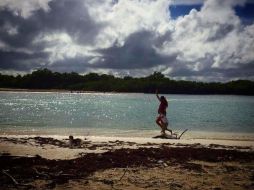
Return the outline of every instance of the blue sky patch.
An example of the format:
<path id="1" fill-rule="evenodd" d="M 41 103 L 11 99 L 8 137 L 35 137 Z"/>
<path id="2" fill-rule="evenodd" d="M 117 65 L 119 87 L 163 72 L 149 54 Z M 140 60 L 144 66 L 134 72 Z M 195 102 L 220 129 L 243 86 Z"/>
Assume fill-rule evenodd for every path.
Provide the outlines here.
<path id="1" fill-rule="evenodd" d="M 234 9 L 236 13 L 236 15 L 240 17 L 241 21 L 246 25 L 252 24 L 254 21 L 254 4 L 252 3 L 247 3 L 243 6 L 238 6 L 234 7 Z M 176 19 L 180 16 L 188 15 L 189 13 L 192 9 L 196 9 L 197 11 L 201 11 L 200 10 L 203 5 L 203 4 L 184 5 L 184 4 L 182 5 L 172 5 L 169 7 L 170 13 L 171 18 Z"/>
<path id="2" fill-rule="evenodd" d="M 243 6 L 236 6 L 234 9 L 236 13 L 236 15 L 238 15 L 241 19 L 243 23 L 243 24 L 247 24 L 248 25 L 253 23 L 254 19 L 254 4 L 248 3 L 247 3 Z"/>
<path id="3" fill-rule="evenodd" d="M 171 18 L 176 19 L 178 18 L 176 17 L 182 16 L 190 14 L 189 13 L 192 9 L 196 9 L 197 11 L 201 11 L 200 10 L 202 6 L 202 4 L 198 4 L 194 5 L 171 5 L 169 8 L 171 16 Z"/>

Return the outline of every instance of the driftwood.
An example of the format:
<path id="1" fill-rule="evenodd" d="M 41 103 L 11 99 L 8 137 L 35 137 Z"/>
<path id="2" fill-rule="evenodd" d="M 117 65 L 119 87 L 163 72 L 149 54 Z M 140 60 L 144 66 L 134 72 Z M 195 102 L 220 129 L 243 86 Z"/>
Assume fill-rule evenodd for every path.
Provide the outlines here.
<path id="1" fill-rule="evenodd" d="M 38 168 L 33 168 L 36 173 L 37 174 L 43 176 L 47 176 L 45 177 L 50 178 L 50 175 L 49 175 L 45 173 L 40 172 L 36 169 Z"/>
<path id="2" fill-rule="evenodd" d="M 36 169 L 38 168 L 33 168 L 36 173 L 37 174 L 43 176 L 45 176 L 50 179 L 50 178 L 63 177 L 72 177 L 72 178 L 76 176 L 77 175 L 71 174 L 63 173 L 63 171 L 57 172 L 59 173 L 50 173 L 40 172 Z"/>
<path id="3" fill-rule="evenodd" d="M 171 134 L 173 135 L 169 135 L 161 134 L 163 135 L 154 136 L 153 138 L 168 139 L 175 139 L 179 140 L 181 137 L 188 129 L 186 129 L 179 135 L 176 133 Z"/>
<path id="4" fill-rule="evenodd" d="M 127 168 L 125 168 L 124 172 L 120 179 L 118 180 L 121 181 L 122 179 L 125 175 L 128 170 L 128 166 Z"/>
<path id="5" fill-rule="evenodd" d="M 8 173 L 6 171 L 2 170 L 2 173 L 9 177 L 14 183 L 15 185 L 19 185 L 19 184 L 15 179 L 15 178 Z"/>
<path id="6" fill-rule="evenodd" d="M 16 181 L 16 179 L 4 170 L 2 170 L 2 173 L 9 177 L 13 182 L 15 185 L 16 186 L 21 186 L 29 188 L 34 188 L 34 186 L 33 185 L 23 184 L 20 183 Z"/>

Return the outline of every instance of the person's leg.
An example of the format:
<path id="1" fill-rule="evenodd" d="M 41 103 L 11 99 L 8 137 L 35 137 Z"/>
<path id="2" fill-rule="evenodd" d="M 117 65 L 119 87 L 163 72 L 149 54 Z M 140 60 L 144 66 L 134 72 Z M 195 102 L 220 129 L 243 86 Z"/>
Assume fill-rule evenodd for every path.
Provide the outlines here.
<path id="1" fill-rule="evenodd" d="M 165 129 L 171 133 L 172 136 L 172 130 L 167 128 Z"/>
<path id="2" fill-rule="evenodd" d="M 166 115 L 161 115 L 160 120 L 162 127 L 163 134 L 167 134 L 165 132 L 166 130 L 170 132 L 172 136 L 172 131 L 168 129 L 167 130 L 168 125 L 168 121 L 166 117 Z"/>
<path id="3" fill-rule="evenodd" d="M 159 117 L 157 117 L 156 121 L 157 125 L 161 128 L 161 133 L 164 134 L 165 134 L 165 130 L 162 123 L 160 115 Z"/>
<path id="4" fill-rule="evenodd" d="M 160 132 L 164 135 L 166 135 L 165 130 L 166 130 L 166 126 L 162 123 L 161 122 L 161 125 L 162 131 Z"/>
<path id="5" fill-rule="evenodd" d="M 168 120 L 166 118 L 162 121 L 164 121 L 165 129 L 166 130 L 170 132 L 172 136 L 172 130 L 170 129 L 168 129 Z"/>
<path id="6" fill-rule="evenodd" d="M 165 126 L 165 131 L 169 131 L 171 134 L 172 136 L 172 130 L 170 129 L 168 129 L 168 122 L 162 124 Z"/>
<path id="7" fill-rule="evenodd" d="M 160 121 L 160 117 L 161 116 L 157 117 L 156 121 L 157 125 L 161 127 Z"/>

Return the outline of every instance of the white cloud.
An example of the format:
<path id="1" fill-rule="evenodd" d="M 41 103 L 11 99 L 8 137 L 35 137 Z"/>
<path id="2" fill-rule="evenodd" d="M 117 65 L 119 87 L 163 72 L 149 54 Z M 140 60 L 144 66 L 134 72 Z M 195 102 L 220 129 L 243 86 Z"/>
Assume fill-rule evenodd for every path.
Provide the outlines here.
<path id="1" fill-rule="evenodd" d="M 244 64 L 248 64 L 254 60 L 254 35 L 253 33 L 254 25 L 248 26 L 243 26 L 239 18 L 233 10 L 233 6 L 238 5 L 242 5 L 246 1 L 228 0 L 223 1 L 217 0 L 206 0 L 200 11 L 193 10 L 187 15 L 180 17 L 176 20 L 170 19 L 168 7 L 170 3 L 176 3 L 168 0 L 155 1 L 149 0 L 133 0 L 131 1 L 121 0 L 116 3 L 112 3 L 112 1 L 87 1 L 87 5 L 90 15 L 99 23 L 104 23 L 105 27 L 96 38 L 96 42 L 94 46 L 84 46 L 70 45 L 71 43 L 58 45 L 53 51 L 59 54 L 55 59 L 59 58 L 63 59 L 67 56 L 72 57 L 76 57 L 75 53 L 85 56 L 92 55 L 84 53 L 88 49 L 106 48 L 110 47 L 117 42 L 117 46 L 123 46 L 127 38 L 133 33 L 144 30 L 153 32 L 157 38 L 166 35 L 172 35 L 164 41 L 162 47 L 156 47 L 156 50 L 163 55 L 170 55 L 177 54 L 177 61 L 161 67 L 159 62 L 157 67 L 153 67 L 149 69 L 132 69 L 131 71 L 123 69 L 121 73 L 119 69 L 112 70 L 110 69 L 101 69 L 101 71 L 114 71 L 117 73 L 139 75 L 148 74 L 154 71 L 159 71 L 170 76 L 175 70 L 183 68 L 191 72 L 197 72 L 208 69 L 236 69 Z M 218 79 L 222 81 L 223 73 L 209 73 L 212 75 L 206 78 L 197 75 L 189 76 L 180 76 L 175 78 L 181 79 L 212 80 Z M 92 64 L 104 58 L 94 54 L 94 58 L 90 59 L 89 63 Z M 181 3 L 189 3 L 187 1 Z"/>
<path id="2" fill-rule="evenodd" d="M 141 0 L 139 1 L 135 0 L 131 1 L 127 0 L 121 0 L 114 4 L 110 1 L 99 1 L 99 4 L 92 2 L 87 6 L 92 17 L 96 19 L 97 22 L 102 22 L 106 23 L 106 27 L 104 29 L 100 34 L 97 39 L 98 45 L 102 47 L 107 47 L 113 44 L 117 40 L 119 44 L 123 44 L 125 40 L 129 35 L 138 31 L 145 30 L 152 31 L 160 34 L 164 33 L 172 28 L 169 22 L 169 11 L 168 13 L 169 0 L 162 0 L 158 1 L 150 0 Z"/>
<path id="3" fill-rule="evenodd" d="M 54 62 L 61 61 L 65 59 L 73 58 L 78 57 L 85 57 L 94 56 L 96 55 L 89 46 L 85 46 L 78 44 L 75 43 L 71 37 L 66 33 L 56 33 L 52 34 L 45 34 L 40 36 L 33 42 L 34 44 L 39 43 L 43 43 L 43 42 L 47 44 L 47 46 L 44 50 L 45 52 L 49 52 L 50 54 L 49 60 L 48 60 L 50 64 L 53 64 Z"/>
<path id="4" fill-rule="evenodd" d="M 170 52 L 174 51 L 178 52 L 178 59 L 180 62 L 184 62 L 188 65 L 192 65 L 188 68 L 193 68 L 193 71 L 204 69 L 205 67 L 222 68 L 235 68 L 239 67 L 239 64 L 249 63 L 254 60 L 253 53 L 254 44 L 253 31 L 254 25 L 248 26 L 243 26 L 238 16 L 236 16 L 232 6 L 238 3 L 242 3 L 239 1 L 226 1 L 222 2 L 217 0 L 207 0 L 200 11 L 192 10 L 188 15 L 178 18 L 175 22 L 175 29 L 173 35 L 173 41 L 170 41 L 164 44 L 163 52 Z M 211 64 L 211 56 L 213 61 Z"/>
<path id="5" fill-rule="evenodd" d="M 109 73 L 114 72 L 119 75 L 131 75 L 140 76 L 150 74 L 154 71 L 160 71 L 165 74 L 174 76 L 176 79 L 219 80 L 225 80 L 223 71 L 215 73 L 209 71 L 228 69 L 236 69 L 254 63 L 254 24 L 246 26 L 242 24 L 241 20 L 236 14 L 233 7 L 237 5 L 244 5 L 245 0 L 150 0 L 100 0 L 96 1 L 92 0 L 79 1 L 73 9 L 80 8 L 77 13 L 82 13 L 83 9 L 87 9 L 89 14 L 80 14 L 85 22 L 78 22 L 71 25 L 76 19 L 75 11 L 67 14 L 72 16 L 70 21 L 59 29 L 57 27 L 44 33 L 39 30 L 37 38 L 32 44 L 46 44 L 42 51 L 51 53 L 48 60 L 52 66 L 55 62 L 68 64 L 64 60 L 72 59 L 72 63 L 75 64 L 75 57 L 81 63 L 83 57 L 86 62 L 87 71 L 97 71 Z M 2 0 L 0 3 L 0 9 L 6 7 L 25 18 L 31 17 L 36 10 L 43 9 L 46 13 L 50 9 L 48 4 L 51 0 L 25 0 L 21 1 L 13 0 Z M 135 52 L 143 52 L 146 51 L 143 55 L 145 63 L 140 63 L 146 67 L 147 65 L 147 58 L 150 55 L 163 56 L 163 63 L 153 63 L 146 69 L 139 67 L 139 63 L 135 63 L 130 69 L 126 69 L 131 63 L 124 62 L 124 55 L 127 61 Z M 176 20 L 170 19 L 169 5 L 181 5 L 204 4 L 199 12 L 193 8 L 188 15 L 178 17 Z M 124 52 L 121 60 L 115 69 L 107 65 L 103 68 L 94 68 L 93 66 L 100 61 L 107 59 L 107 55 L 114 55 L 109 49 Z M 78 43 L 79 38 L 75 38 L 75 32 L 68 32 L 77 27 L 81 27 L 86 28 L 78 31 L 81 37 L 86 34 L 86 29 L 89 23 L 97 29 L 97 24 L 100 25 L 98 32 L 90 31 L 89 36 L 83 39 L 84 43 Z M 15 25 L 7 24 L 4 29 L 11 36 L 15 36 L 18 31 Z M 134 40 L 129 38 L 140 31 L 143 34 L 149 34 L 147 38 L 140 36 Z M 96 39 L 88 44 L 86 42 L 90 37 Z M 4 42 L 0 43 L 0 48 L 6 48 Z M 176 59 L 172 58 L 172 55 L 176 55 Z M 88 15 L 90 20 L 86 22 Z M 64 14 L 68 9 L 63 10 Z M 126 44 L 127 43 L 133 43 L 134 45 Z M 80 2 L 83 6 L 78 6 Z M 57 10 L 53 15 L 57 15 Z M 143 50 L 142 46 L 147 46 Z M 164 57 L 169 59 L 164 61 Z M 177 76 L 177 72 L 182 73 Z M 124 65 L 121 70 L 121 64 Z M 61 9 L 61 5 L 57 9 Z M 206 71 L 205 75 L 202 71 Z M 232 78 L 236 76 L 229 76 Z"/>
<path id="6" fill-rule="evenodd" d="M 172 5 L 198 5 L 206 3 L 207 0 L 172 0 Z M 245 2 L 252 3 L 254 2 L 251 0 L 224 0 L 220 1 L 221 4 L 225 4 L 224 3 L 232 5 L 243 5 Z"/>

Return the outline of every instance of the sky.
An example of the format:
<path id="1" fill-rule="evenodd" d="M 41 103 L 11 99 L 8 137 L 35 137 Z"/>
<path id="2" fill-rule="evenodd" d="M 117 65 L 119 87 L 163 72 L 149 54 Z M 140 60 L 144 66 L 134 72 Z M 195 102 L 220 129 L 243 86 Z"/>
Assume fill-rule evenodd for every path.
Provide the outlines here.
<path id="1" fill-rule="evenodd" d="M 38 69 L 47 68 L 56 72 L 76 72 L 80 74 L 84 74 L 92 72 L 110 74 L 121 77 L 126 76 L 140 77 L 149 75 L 156 71 L 162 73 L 166 76 L 176 80 L 189 80 L 209 82 L 214 81 L 224 82 L 241 79 L 254 80 L 254 0 L 115 0 L 24 0 L 20 1 L 14 0 L 0 0 L 0 73 L 5 74 L 26 74 Z"/>

